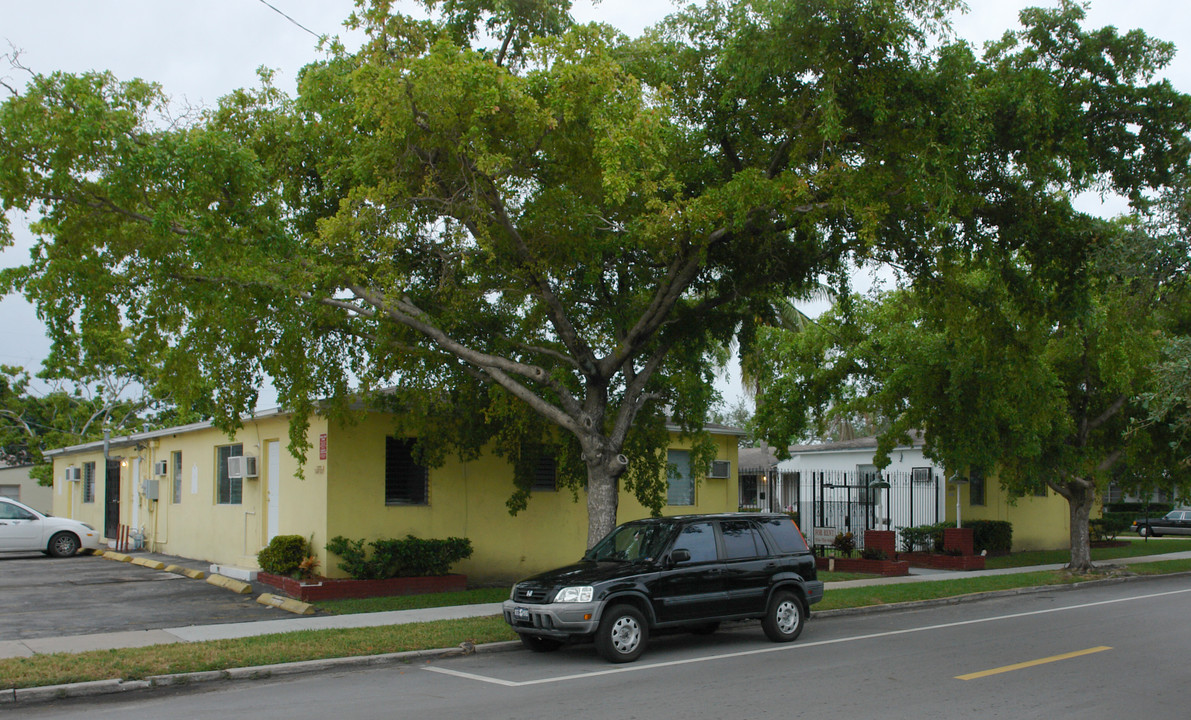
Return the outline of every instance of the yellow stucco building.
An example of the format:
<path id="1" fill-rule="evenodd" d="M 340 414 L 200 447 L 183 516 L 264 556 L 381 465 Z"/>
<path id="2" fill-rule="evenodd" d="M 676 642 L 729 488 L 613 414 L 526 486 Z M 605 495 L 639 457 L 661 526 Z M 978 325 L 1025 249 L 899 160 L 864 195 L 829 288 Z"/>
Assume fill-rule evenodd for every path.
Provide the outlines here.
<path id="1" fill-rule="evenodd" d="M 409 456 L 407 441 L 392 437 L 392 420 L 383 414 L 370 414 L 357 424 L 345 427 L 318 416 L 311 418 L 308 439 L 312 447 L 300 464 L 286 450 L 289 415 L 279 411 L 257 413 L 231 438 L 207 422 L 114 438 L 106 444 L 99 442 L 49 451 L 54 465 L 53 514 L 88 522 L 113 540 L 125 526 L 150 550 L 244 569 L 257 569 L 256 553 L 276 534 L 299 535 L 311 539 L 320 561 L 319 572 L 331 577 L 345 576 L 324 547 L 329 538 L 342 535 L 350 539 L 468 537 L 473 544 L 473 555 L 453 568 L 476 583 L 509 581 L 577 559 L 585 550 L 587 525 L 585 497 L 581 491 L 577 503 L 569 490 L 553 490 L 549 476 L 534 491 L 527 509 L 512 517 L 504 504 L 514 490 L 512 466 L 504 459 L 488 453 L 469 463 L 450 456 L 442 467 L 421 468 Z M 737 510 L 737 429 L 709 428 L 717 446 L 718 476 L 672 489 L 665 515 Z M 632 496 L 622 492 L 618 512 L 621 522 L 649 514 Z M 672 432 L 671 461 L 681 465 L 685 447 Z"/>
<path id="2" fill-rule="evenodd" d="M 975 520 L 996 520 L 1011 522 L 1013 529 L 1012 548 L 1014 552 L 1044 550 L 1066 549 L 1070 547 L 1070 526 L 1069 507 L 1066 500 L 1052 491 L 1013 499 L 994 477 L 982 481 L 955 483 L 947 482 L 946 520 L 954 522 L 956 518 L 956 493 L 958 493 L 960 522 Z"/>

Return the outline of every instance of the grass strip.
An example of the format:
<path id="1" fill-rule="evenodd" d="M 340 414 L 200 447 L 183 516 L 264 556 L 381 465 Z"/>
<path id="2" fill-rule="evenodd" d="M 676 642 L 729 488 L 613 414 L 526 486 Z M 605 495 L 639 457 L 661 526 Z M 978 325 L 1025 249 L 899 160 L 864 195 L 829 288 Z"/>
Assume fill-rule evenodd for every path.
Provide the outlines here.
<path id="1" fill-rule="evenodd" d="M 1077 574 L 1061 570 L 972 577 L 941 581 L 883 585 L 834 589 L 826 593 L 824 599 L 813 607 L 815 611 L 863 607 L 945 598 L 1026 587 L 1070 584 L 1106 578 L 1102 573 Z M 1122 566 L 1119 571 L 1139 575 L 1155 575 L 1191 571 L 1191 559 L 1180 559 Z"/>
<path id="2" fill-rule="evenodd" d="M 1164 539 L 1158 540 L 1129 539 L 1129 544 L 1121 547 L 1092 548 L 1091 553 L 1092 561 L 1097 562 L 1185 551 L 1191 550 L 1191 539 Z M 1053 564 L 1065 564 L 1070 562 L 1070 552 L 1065 550 L 1019 552 L 999 557 L 990 557 L 986 559 L 986 569 L 995 569 Z"/>
<path id="3" fill-rule="evenodd" d="M 319 659 L 382 654 L 406 651 L 456 647 L 465 640 L 477 644 L 517 639 L 515 635 L 500 616 L 379 627 L 293 632 L 245 638 L 77 653 L 58 653 L 0 660 L 0 688 L 43 686 L 117 678 L 127 680 L 143 679 L 155 675 L 209 671 Z"/>

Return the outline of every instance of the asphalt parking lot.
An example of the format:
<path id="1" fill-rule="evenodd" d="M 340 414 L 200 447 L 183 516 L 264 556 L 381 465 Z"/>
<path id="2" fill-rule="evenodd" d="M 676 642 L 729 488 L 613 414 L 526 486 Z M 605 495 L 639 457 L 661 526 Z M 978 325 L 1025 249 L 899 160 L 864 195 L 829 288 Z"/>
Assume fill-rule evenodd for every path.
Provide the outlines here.
<path id="1" fill-rule="evenodd" d="M 252 594 L 240 595 L 204 581 L 87 554 L 55 560 L 39 553 L 0 553 L 0 640 L 15 640 L 253 621 L 293 617 L 290 613 L 254 602 L 259 595 L 273 589 L 254 583 Z M 156 554 L 136 553 L 136 557 L 147 557 L 206 572 L 208 563 Z"/>

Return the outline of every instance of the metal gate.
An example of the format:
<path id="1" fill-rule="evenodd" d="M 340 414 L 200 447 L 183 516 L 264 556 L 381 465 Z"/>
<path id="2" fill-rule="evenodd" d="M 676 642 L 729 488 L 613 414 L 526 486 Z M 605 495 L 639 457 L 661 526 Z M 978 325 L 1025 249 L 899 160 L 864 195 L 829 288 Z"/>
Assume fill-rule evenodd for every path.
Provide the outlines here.
<path id="1" fill-rule="evenodd" d="M 925 467 L 907 471 L 852 472 L 837 470 L 809 470 L 779 473 L 773 468 L 742 468 L 739 472 L 740 509 L 779 512 L 797 512 L 800 526 L 810 541 L 817 533 L 821 539 L 829 534 L 852 532 L 857 547 L 863 547 L 864 532 L 868 529 L 895 529 L 938 523 L 944 516 L 945 487 L 941 470 Z"/>

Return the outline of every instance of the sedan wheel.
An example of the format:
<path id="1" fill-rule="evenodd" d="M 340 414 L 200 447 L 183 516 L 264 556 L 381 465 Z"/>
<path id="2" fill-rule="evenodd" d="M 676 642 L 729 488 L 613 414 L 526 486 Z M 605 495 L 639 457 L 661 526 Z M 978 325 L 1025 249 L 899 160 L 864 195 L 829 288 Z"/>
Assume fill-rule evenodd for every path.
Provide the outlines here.
<path id="1" fill-rule="evenodd" d="M 641 612 L 629 605 L 616 605 L 606 611 L 601 621 L 595 637 L 597 649 L 601 656 L 610 662 L 621 663 L 634 661 L 644 652 L 648 638 L 648 625 Z"/>
<path id="2" fill-rule="evenodd" d="M 80 544 L 78 538 L 69 532 L 60 532 L 51 537 L 48 547 L 48 551 L 50 555 L 59 558 L 63 558 L 72 556 L 78 551 Z"/>

